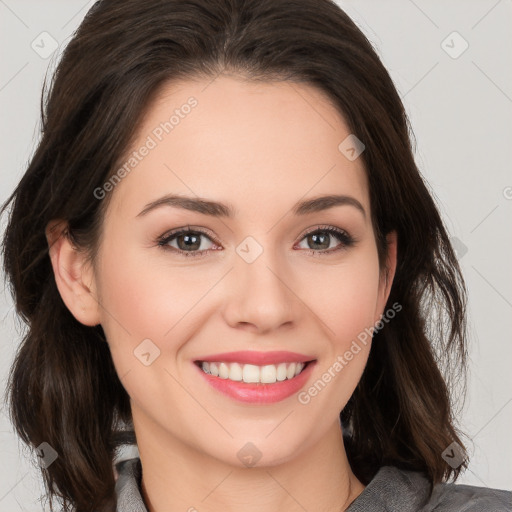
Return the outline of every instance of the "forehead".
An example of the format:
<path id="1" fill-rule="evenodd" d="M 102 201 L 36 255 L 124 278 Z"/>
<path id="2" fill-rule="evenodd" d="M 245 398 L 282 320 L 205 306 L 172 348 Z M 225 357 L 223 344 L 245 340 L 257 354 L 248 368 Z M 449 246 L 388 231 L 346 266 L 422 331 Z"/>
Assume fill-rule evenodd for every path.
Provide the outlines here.
<path id="1" fill-rule="evenodd" d="M 366 173 L 361 159 L 349 160 L 338 147 L 351 133 L 340 113 L 323 92 L 308 84 L 287 82 L 255 82 L 222 75 L 213 80 L 192 80 L 169 83 L 163 86 L 147 110 L 138 128 L 136 139 L 125 155 L 123 179 L 115 187 L 112 202 L 115 209 L 131 216 L 136 215 L 145 204 L 167 193 L 194 195 L 227 202 L 236 206 L 236 211 L 253 217 L 260 215 L 262 207 L 294 205 L 299 199 L 326 194 L 349 194 L 355 197 L 369 210 Z"/>

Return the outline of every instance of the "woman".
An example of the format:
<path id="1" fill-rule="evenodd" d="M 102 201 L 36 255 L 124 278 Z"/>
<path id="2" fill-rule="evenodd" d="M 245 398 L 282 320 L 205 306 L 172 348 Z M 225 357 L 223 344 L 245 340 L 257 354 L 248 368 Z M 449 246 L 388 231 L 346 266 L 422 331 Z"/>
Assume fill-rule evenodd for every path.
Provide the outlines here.
<path id="1" fill-rule="evenodd" d="M 328 0 L 100 1 L 90 11 L 63 54 L 44 109 L 42 139 L 24 177 L 5 205 L 13 204 L 4 240 L 4 268 L 12 284 L 17 310 L 29 327 L 12 368 L 8 387 L 13 424 L 23 441 L 37 448 L 50 498 L 61 497 L 63 508 L 77 511 L 252 510 L 468 510 L 510 510 L 510 492 L 452 484 L 468 461 L 451 409 L 452 381 L 443 378 L 441 363 L 455 376 L 465 363 L 465 291 L 460 269 L 438 211 L 414 163 L 405 111 L 391 80 L 368 40 L 341 9 Z M 141 456 L 112 465 L 120 445 L 134 441 Z M 449 329 L 433 329 L 441 315 Z"/>

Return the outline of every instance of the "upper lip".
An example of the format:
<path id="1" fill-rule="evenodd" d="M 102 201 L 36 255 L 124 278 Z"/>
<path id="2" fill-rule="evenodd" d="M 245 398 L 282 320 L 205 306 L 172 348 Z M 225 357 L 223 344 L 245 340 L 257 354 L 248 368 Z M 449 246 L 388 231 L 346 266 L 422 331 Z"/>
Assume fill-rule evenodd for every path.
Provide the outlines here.
<path id="1" fill-rule="evenodd" d="M 314 360 L 314 357 L 294 352 L 286 351 L 268 351 L 264 352 L 258 351 L 235 351 L 203 356 L 205 357 L 196 358 L 196 362 L 200 361 L 215 362 L 237 362 L 243 364 L 264 365 L 273 364 L 277 364 L 285 362 L 306 362 Z"/>

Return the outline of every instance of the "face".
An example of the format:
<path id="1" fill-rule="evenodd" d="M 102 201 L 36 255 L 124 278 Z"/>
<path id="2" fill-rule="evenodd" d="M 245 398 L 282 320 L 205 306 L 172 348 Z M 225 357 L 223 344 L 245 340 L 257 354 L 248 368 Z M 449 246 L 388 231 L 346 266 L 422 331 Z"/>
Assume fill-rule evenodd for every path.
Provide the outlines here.
<path id="1" fill-rule="evenodd" d="M 127 165 L 119 183 L 104 187 L 112 196 L 104 222 L 100 248 L 91 279 L 91 289 L 98 300 L 97 319 L 105 331 L 117 372 L 130 398 L 137 436 L 189 449 L 241 467 L 240 449 L 250 442 L 261 453 L 259 463 L 271 465 L 287 460 L 316 443 L 335 423 L 361 377 L 371 345 L 362 343 L 360 334 L 375 324 L 383 313 L 389 288 L 381 277 L 375 238 L 371 222 L 368 184 L 361 158 L 349 159 L 337 147 L 351 134 L 340 114 L 322 93 L 308 84 L 251 83 L 223 75 L 212 82 L 188 81 L 167 85 L 151 105 L 126 158 Z M 299 204 L 332 195 L 346 196 L 336 201 Z M 171 195 L 191 198 L 185 203 L 161 199 Z M 209 375 L 200 368 L 201 361 L 210 361 L 204 368 L 221 376 Z M 250 383 L 262 376 L 276 383 Z M 194 204 L 199 198 L 211 204 Z M 305 362 L 304 368 L 289 363 Z"/>

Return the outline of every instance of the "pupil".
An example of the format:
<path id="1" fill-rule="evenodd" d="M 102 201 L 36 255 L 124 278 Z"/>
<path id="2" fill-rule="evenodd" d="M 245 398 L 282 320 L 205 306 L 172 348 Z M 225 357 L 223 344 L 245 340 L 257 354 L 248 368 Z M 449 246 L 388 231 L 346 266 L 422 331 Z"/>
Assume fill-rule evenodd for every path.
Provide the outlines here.
<path id="1" fill-rule="evenodd" d="M 329 247 L 329 243 L 325 244 L 325 239 L 329 238 L 328 237 L 328 235 L 322 234 L 324 235 L 315 234 L 311 235 L 311 236 L 314 241 L 317 242 L 322 238 L 324 239 L 324 243 L 323 244 L 320 242 L 324 247 L 322 248 L 327 248 Z"/>
<path id="2" fill-rule="evenodd" d="M 195 235 L 182 235 L 178 238 L 178 242 L 182 237 L 185 243 L 185 250 L 190 249 L 198 249 L 200 245 L 200 240 L 199 236 Z M 182 248 L 184 247 L 179 247 Z"/>

